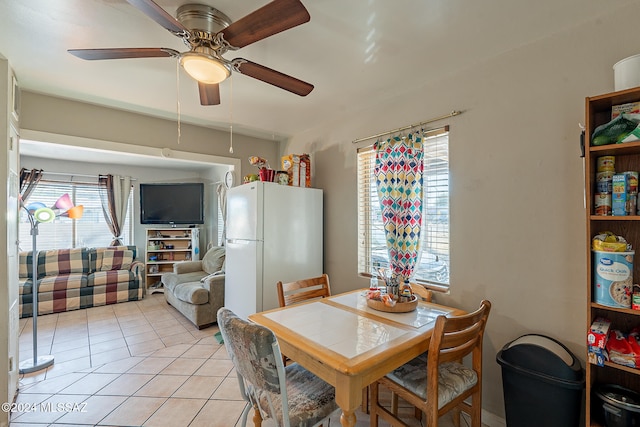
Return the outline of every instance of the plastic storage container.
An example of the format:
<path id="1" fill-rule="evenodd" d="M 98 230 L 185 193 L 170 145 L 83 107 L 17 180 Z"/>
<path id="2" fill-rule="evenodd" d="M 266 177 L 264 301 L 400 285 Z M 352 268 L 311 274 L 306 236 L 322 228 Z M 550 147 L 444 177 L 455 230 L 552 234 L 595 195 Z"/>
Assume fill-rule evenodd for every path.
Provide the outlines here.
<path id="1" fill-rule="evenodd" d="M 598 399 L 594 399 L 600 407 L 599 409 L 594 409 L 594 414 L 598 414 L 605 427 L 629 427 L 640 426 L 640 394 L 617 385 L 606 384 L 595 387 L 594 393 Z"/>
<path id="2" fill-rule="evenodd" d="M 583 398 L 583 390 L 585 385 L 584 372 L 579 361 L 564 345 L 549 337 L 535 334 L 529 334 L 520 337 L 504 346 L 495 359 L 502 367 L 503 388 L 507 427 L 579 427 Z"/>

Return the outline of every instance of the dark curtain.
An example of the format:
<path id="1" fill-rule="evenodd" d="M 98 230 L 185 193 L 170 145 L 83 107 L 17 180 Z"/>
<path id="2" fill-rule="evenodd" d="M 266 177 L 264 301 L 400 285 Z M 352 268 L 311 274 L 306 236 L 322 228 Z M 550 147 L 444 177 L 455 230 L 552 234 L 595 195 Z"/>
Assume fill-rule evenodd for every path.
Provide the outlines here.
<path id="1" fill-rule="evenodd" d="M 26 203 L 27 199 L 32 193 L 41 179 L 42 178 L 43 170 L 34 169 L 28 170 L 26 168 L 22 168 L 20 172 L 20 196 L 22 203 Z"/>
<path id="2" fill-rule="evenodd" d="M 102 207 L 105 220 L 115 239 L 111 243 L 112 246 L 117 246 L 122 244 L 120 237 L 127 210 L 127 203 L 131 188 L 131 184 L 130 177 L 124 177 L 109 175 L 100 175 L 98 179 Z"/>

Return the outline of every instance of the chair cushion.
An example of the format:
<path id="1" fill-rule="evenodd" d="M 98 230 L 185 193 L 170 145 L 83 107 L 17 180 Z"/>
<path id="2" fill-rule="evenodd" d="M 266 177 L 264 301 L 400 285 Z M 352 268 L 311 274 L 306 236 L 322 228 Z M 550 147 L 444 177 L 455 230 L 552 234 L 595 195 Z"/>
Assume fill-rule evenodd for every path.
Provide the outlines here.
<path id="1" fill-rule="evenodd" d="M 31 294 L 32 292 L 32 280 L 30 279 L 20 278 L 19 281 L 19 293 L 20 295 L 27 294 Z"/>
<path id="2" fill-rule="evenodd" d="M 208 290 L 204 288 L 203 284 L 199 282 L 194 282 L 178 284 L 173 288 L 172 292 L 176 298 L 187 303 L 198 305 L 207 303 L 209 299 L 209 294 Z"/>
<path id="3" fill-rule="evenodd" d="M 87 286 L 87 275 L 80 273 L 74 273 L 72 274 L 60 274 L 56 276 L 48 276 L 43 278 L 39 281 L 38 290 L 39 293 L 70 289 L 76 289 Z"/>
<path id="4" fill-rule="evenodd" d="M 312 427 L 338 409 L 335 399 L 335 388 L 317 377 L 295 362 L 285 368 L 288 399 L 290 426 Z M 273 418 L 279 420 L 277 424 L 282 425 L 282 415 L 281 394 L 270 393 L 258 390 L 257 394 L 260 405 Z M 271 397 L 276 414 L 270 413 L 268 398 L 269 393 Z"/>
<path id="5" fill-rule="evenodd" d="M 102 266 L 103 258 L 105 251 L 112 250 L 129 250 L 133 251 L 133 258 L 135 259 L 137 252 L 137 247 L 133 245 L 125 246 L 121 245 L 119 246 L 115 246 L 101 247 L 89 250 L 90 254 L 91 271 L 102 271 Z"/>
<path id="6" fill-rule="evenodd" d="M 86 248 L 77 248 L 75 249 L 62 249 L 42 251 L 38 253 L 38 274 L 40 277 L 45 276 L 56 276 L 61 274 L 78 273 L 89 273 L 89 254 Z"/>
<path id="7" fill-rule="evenodd" d="M 459 363 L 451 362 L 439 365 L 438 382 L 438 409 L 439 409 L 476 384 L 478 379 L 475 371 Z M 426 355 L 423 354 L 390 373 L 386 377 L 417 395 L 425 401 L 427 398 L 426 394 L 427 386 L 427 371 L 426 366 L 427 360 Z"/>
<path id="8" fill-rule="evenodd" d="M 32 251 L 21 251 L 19 254 L 19 278 L 28 278 L 32 277 Z"/>
<path id="9" fill-rule="evenodd" d="M 126 270 L 130 268 L 133 261 L 133 251 L 129 250 L 106 250 L 103 254 L 101 267 L 99 271 L 122 270 Z"/>
<path id="10" fill-rule="evenodd" d="M 134 273 L 128 270 L 110 270 L 108 271 L 99 271 L 92 273 L 88 275 L 88 286 L 112 285 L 121 284 L 121 283 L 126 284 L 136 279 Z"/>
<path id="11" fill-rule="evenodd" d="M 195 271 L 197 272 L 184 273 L 180 274 L 172 273 L 165 273 L 161 276 L 161 280 L 165 288 L 173 291 L 176 286 L 183 283 L 198 282 L 207 274 L 203 271 Z"/>
<path id="12" fill-rule="evenodd" d="M 217 272 L 221 270 L 225 259 L 225 247 L 213 247 L 207 251 L 202 260 L 202 269 L 208 274 L 212 274 Z"/>

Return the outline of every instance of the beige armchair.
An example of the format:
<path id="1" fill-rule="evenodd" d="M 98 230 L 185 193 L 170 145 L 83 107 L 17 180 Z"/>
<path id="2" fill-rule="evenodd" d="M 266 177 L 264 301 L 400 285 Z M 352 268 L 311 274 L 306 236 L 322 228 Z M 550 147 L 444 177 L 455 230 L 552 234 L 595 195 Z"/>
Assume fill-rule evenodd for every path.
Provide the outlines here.
<path id="1" fill-rule="evenodd" d="M 200 329 L 211 325 L 216 322 L 217 311 L 224 305 L 224 289 L 225 277 L 224 273 L 225 247 L 211 247 L 200 261 L 185 261 L 174 263 L 174 272 L 163 274 L 161 279 L 165 289 L 165 300 L 186 317 Z"/>

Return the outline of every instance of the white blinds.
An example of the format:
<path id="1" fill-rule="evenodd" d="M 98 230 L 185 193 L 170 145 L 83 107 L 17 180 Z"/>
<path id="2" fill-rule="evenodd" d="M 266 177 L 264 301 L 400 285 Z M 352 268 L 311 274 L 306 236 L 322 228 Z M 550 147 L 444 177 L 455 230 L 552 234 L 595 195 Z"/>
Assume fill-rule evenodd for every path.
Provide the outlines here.
<path id="1" fill-rule="evenodd" d="M 41 181 L 25 203 L 41 202 L 48 206 L 52 206 L 62 194 L 68 193 L 75 205 L 84 205 L 83 217 L 78 220 L 72 220 L 68 218 L 57 218 L 51 223 L 46 223 L 38 225 L 37 250 L 74 248 L 78 247 L 99 247 L 108 246 L 113 238 L 104 218 L 97 184 L 81 183 L 47 182 Z M 28 251 L 32 250 L 32 238 L 30 234 L 30 225 L 26 213 L 21 209 L 19 229 L 20 251 Z M 133 192 L 129 195 L 127 215 L 123 228 L 121 239 L 125 245 L 132 244 L 133 240 L 132 236 L 133 232 L 131 217 L 133 212 Z"/>
<path id="2" fill-rule="evenodd" d="M 423 199 L 423 221 L 421 233 L 421 255 L 415 275 L 415 281 L 435 289 L 447 289 L 449 284 L 449 172 L 448 127 L 424 133 L 424 150 Z M 374 173 L 375 161 L 375 153 L 372 146 L 358 150 L 358 272 L 362 275 L 370 275 L 375 265 L 387 268 L 389 263 Z"/>

